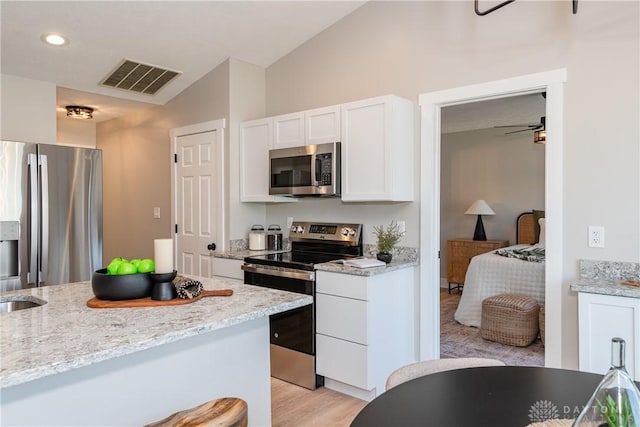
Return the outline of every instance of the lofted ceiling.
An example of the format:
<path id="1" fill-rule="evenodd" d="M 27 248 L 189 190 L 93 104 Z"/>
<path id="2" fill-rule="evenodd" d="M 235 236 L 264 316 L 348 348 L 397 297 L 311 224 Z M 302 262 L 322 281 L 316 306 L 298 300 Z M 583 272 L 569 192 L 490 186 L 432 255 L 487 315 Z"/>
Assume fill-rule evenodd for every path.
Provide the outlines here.
<path id="1" fill-rule="evenodd" d="M 157 1 L 0 1 L 1 73 L 53 83 L 57 86 L 57 115 L 64 118 L 66 105 L 86 105 L 95 108 L 94 122 L 103 121 L 156 105 L 164 104 L 230 57 L 267 67 L 362 5 L 367 1 Z M 494 125 L 537 122 L 544 113 L 544 101 L 538 93 L 505 99 L 453 106 L 443 109 L 443 133 L 488 128 Z M 119 65 L 124 58 L 177 71 L 181 73 L 153 96 L 100 85 L 101 81 Z M 46 32 L 58 32 L 69 38 L 69 44 L 62 47 L 52 47 L 44 44 L 39 37 Z"/>
<path id="2" fill-rule="evenodd" d="M 540 118 L 545 115 L 545 98 L 539 93 L 530 94 L 490 100 L 457 105 L 449 106 L 442 109 L 441 120 L 441 133 L 450 133 L 492 128 L 496 126 L 505 126 L 521 124 L 535 124 L 540 122 Z M 515 127 L 503 130 L 507 132 L 523 129 Z"/>
<path id="3" fill-rule="evenodd" d="M 58 114 L 64 114 L 64 105 L 73 104 L 87 105 L 96 108 L 94 116 L 96 122 L 109 119 L 138 109 L 164 104 L 230 57 L 267 67 L 317 34 L 360 7 L 366 1 L 1 1 L 0 5 L 1 73 L 53 83 L 58 87 Z M 182 73 L 154 95 L 147 95 L 104 86 L 99 83 L 120 64 L 124 58 Z M 39 38 L 46 32 L 59 32 L 70 39 L 69 45 L 58 47 L 46 46 Z"/>

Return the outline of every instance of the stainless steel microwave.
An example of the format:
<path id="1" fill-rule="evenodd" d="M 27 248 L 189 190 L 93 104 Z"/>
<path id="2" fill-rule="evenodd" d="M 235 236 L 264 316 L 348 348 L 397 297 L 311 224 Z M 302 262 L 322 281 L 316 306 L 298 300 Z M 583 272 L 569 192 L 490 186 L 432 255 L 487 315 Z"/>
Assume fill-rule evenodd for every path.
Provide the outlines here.
<path id="1" fill-rule="evenodd" d="M 329 143 L 269 150 L 270 195 L 309 196 L 340 196 L 341 183 L 340 178 L 341 163 L 340 142 Z"/>

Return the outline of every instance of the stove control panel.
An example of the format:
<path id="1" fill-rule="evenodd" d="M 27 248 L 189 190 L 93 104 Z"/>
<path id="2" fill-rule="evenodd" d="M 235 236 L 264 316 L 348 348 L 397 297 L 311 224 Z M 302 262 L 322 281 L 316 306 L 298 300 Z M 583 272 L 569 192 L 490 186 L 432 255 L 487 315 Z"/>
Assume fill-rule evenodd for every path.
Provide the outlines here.
<path id="1" fill-rule="evenodd" d="M 338 241 L 356 245 L 360 242 L 362 229 L 362 224 L 356 224 L 332 223 L 310 222 L 294 221 L 291 226 L 289 238 L 294 241 L 311 240 Z"/>

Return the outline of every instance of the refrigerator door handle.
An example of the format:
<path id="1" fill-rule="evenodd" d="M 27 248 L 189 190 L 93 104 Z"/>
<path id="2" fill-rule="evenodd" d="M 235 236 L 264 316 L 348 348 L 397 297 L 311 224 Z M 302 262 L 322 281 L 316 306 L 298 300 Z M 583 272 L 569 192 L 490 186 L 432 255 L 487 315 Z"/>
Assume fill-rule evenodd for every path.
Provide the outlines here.
<path id="1" fill-rule="evenodd" d="M 40 171 L 40 183 L 41 205 L 40 227 L 41 233 L 41 262 L 39 274 L 38 286 L 45 283 L 48 271 L 49 249 L 49 209 L 48 170 L 47 155 L 39 155 Z"/>
<path id="2" fill-rule="evenodd" d="M 36 153 L 29 153 L 27 159 L 29 182 L 29 195 L 27 213 L 29 225 L 28 234 L 28 252 L 29 256 L 27 276 L 27 285 L 33 284 L 37 285 L 38 257 L 38 221 L 39 217 L 38 196 L 38 158 Z"/>

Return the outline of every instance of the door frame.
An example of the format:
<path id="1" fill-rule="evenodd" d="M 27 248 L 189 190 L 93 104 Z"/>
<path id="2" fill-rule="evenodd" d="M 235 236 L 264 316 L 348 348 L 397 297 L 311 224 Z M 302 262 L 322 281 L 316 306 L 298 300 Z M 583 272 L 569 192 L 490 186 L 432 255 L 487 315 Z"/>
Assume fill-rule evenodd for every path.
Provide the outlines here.
<path id="1" fill-rule="evenodd" d="M 178 137 L 216 131 L 217 156 L 218 162 L 216 166 L 216 180 L 218 193 L 220 198 L 220 210 L 217 224 L 215 224 L 218 243 L 216 243 L 216 251 L 224 252 L 227 247 L 226 222 L 227 224 L 227 202 L 228 200 L 226 188 L 225 133 L 226 119 L 219 119 L 176 128 L 170 129 L 171 157 L 171 228 L 171 235 L 173 239 L 174 251 L 174 265 L 178 265 L 177 260 L 178 255 L 177 250 L 177 238 L 175 230 L 175 226 L 177 218 L 177 165 L 175 158 L 177 151 Z"/>
<path id="2" fill-rule="evenodd" d="M 419 100 L 421 119 L 421 179 L 420 214 L 420 275 L 419 356 L 420 360 L 440 358 L 440 257 L 440 177 L 441 147 L 441 107 L 546 91 L 546 118 L 545 171 L 546 251 L 548 255 L 545 265 L 545 321 L 551 325 L 562 325 L 563 209 L 563 149 L 564 127 L 564 86 L 567 80 L 566 69 L 557 69 L 549 71 L 421 94 Z M 562 367 L 562 327 L 546 328 L 545 341 L 545 367 Z"/>

